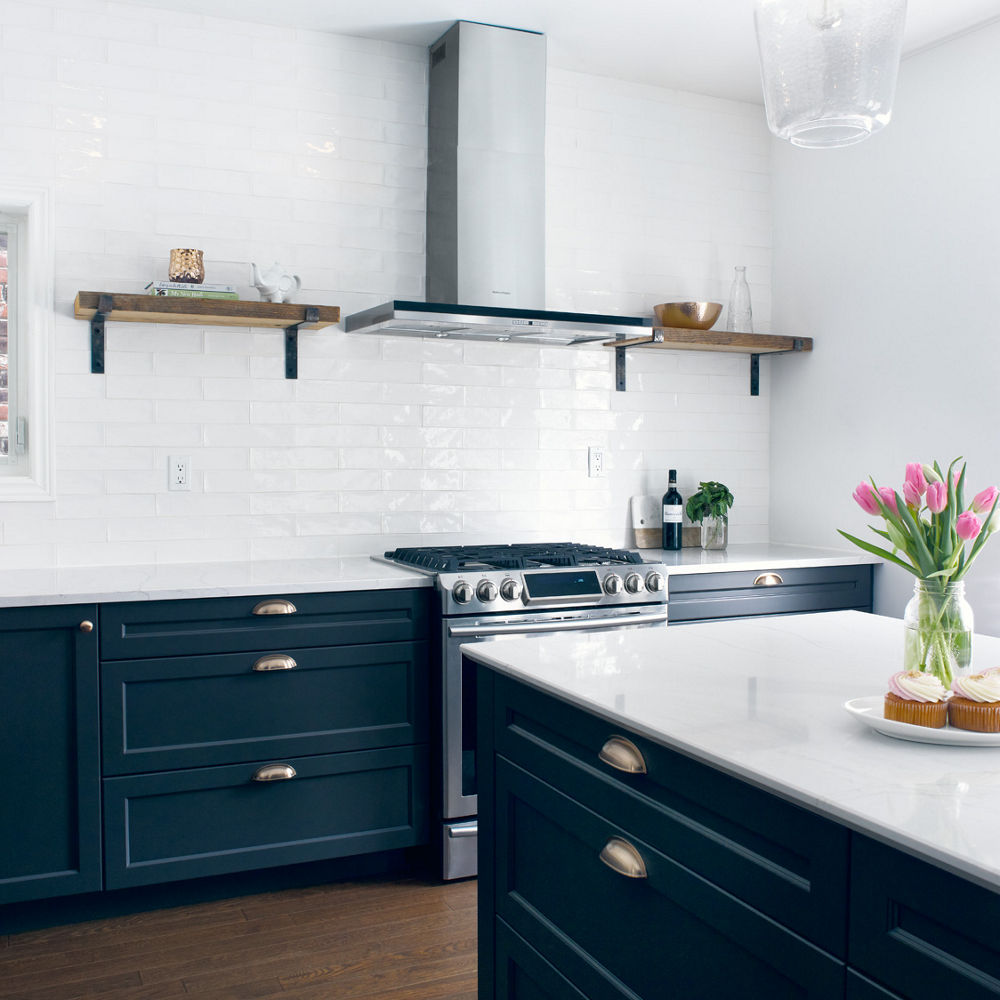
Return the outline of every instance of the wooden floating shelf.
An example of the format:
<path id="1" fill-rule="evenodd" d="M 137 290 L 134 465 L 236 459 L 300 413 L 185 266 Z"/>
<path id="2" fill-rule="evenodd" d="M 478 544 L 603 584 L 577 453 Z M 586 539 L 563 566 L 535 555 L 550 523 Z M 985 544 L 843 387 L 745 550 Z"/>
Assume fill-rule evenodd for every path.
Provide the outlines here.
<path id="1" fill-rule="evenodd" d="M 86 291 L 79 291 L 74 300 L 74 316 L 91 322 L 91 372 L 104 373 L 105 321 L 225 326 L 280 328 L 285 331 L 286 365 L 286 378 L 297 378 L 297 335 L 299 330 L 317 330 L 339 322 L 341 309 L 334 306 L 315 306 L 295 304 L 211 299 Z"/>
<path id="2" fill-rule="evenodd" d="M 626 354 L 629 349 L 665 349 L 749 354 L 751 362 L 751 395 L 759 395 L 759 355 L 811 351 L 813 346 L 812 338 L 802 338 L 779 335 L 744 333 L 669 327 L 653 327 L 648 335 L 607 341 L 604 346 L 616 349 L 616 387 L 618 391 L 626 391 Z"/>

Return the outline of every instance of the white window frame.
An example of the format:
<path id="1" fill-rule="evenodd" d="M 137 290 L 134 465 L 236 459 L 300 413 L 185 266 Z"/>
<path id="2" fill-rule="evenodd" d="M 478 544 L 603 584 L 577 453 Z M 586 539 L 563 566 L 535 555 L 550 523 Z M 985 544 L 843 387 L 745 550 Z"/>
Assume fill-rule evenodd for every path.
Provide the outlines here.
<path id="1" fill-rule="evenodd" d="M 54 451 L 52 441 L 54 399 L 53 350 L 54 328 L 54 244 L 52 232 L 52 195 L 50 189 L 25 183 L 9 183 L 0 178 L 0 216 L 16 230 L 17 238 L 13 253 L 13 266 L 8 273 L 9 298 L 8 325 L 10 367 L 8 373 L 8 387 L 10 399 L 10 454 L 7 461 L 0 462 L 0 501 L 33 501 L 54 499 Z M 19 452 L 17 445 L 18 418 L 23 418 L 27 431 L 25 449 Z"/>

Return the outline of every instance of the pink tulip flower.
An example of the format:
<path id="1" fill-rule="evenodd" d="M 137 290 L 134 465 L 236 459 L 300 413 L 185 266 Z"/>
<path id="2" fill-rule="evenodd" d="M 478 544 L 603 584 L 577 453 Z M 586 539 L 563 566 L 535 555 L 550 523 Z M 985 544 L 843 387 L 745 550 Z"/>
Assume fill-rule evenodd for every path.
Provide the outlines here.
<path id="1" fill-rule="evenodd" d="M 898 508 L 895 491 L 888 487 L 879 487 L 878 492 L 884 505 L 895 514 L 898 514 Z"/>
<path id="2" fill-rule="evenodd" d="M 853 497 L 860 507 L 869 515 L 880 515 L 881 512 L 875 499 L 874 491 L 871 485 L 865 482 L 861 482 L 854 491 Z"/>
<path id="3" fill-rule="evenodd" d="M 944 510 L 947 504 L 947 488 L 942 481 L 928 483 L 926 494 L 927 507 L 933 514 L 939 514 Z"/>
<path id="4" fill-rule="evenodd" d="M 924 474 L 923 468 L 920 463 L 908 463 L 906 467 L 904 489 L 904 497 L 906 494 L 906 487 L 909 486 L 916 492 L 918 496 L 923 496 L 927 487 L 927 480 Z"/>
<path id="5" fill-rule="evenodd" d="M 915 510 L 920 507 L 921 497 L 921 493 L 913 483 L 906 481 L 903 485 L 903 494 L 906 504 Z"/>
<path id="6" fill-rule="evenodd" d="M 982 525 L 978 517 L 970 511 L 966 511 L 959 515 L 956 522 L 956 531 L 960 538 L 964 540 L 972 540 L 978 536 L 981 530 Z"/>
<path id="7" fill-rule="evenodd" d="M 971 508 L 975 513 L 980 514 L 989 511 L 993 506 L 1000 491 L 994 486 L 990 486 L 978 493 L 973 500 Z"/>

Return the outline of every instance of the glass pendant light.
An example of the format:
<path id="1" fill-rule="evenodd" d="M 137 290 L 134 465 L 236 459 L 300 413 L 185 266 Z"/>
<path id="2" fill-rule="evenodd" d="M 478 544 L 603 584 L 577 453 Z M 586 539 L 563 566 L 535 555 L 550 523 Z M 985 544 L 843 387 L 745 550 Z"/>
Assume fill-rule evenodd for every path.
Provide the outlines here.
<path id="1" fill-rule="evenodd" d="M 889 123 L 901 50 L 907 0 L 756 0 L 755 20 L 767 120 L 772 133 L 798 146 L 819 148 L 848 145 L 863 140 Z"/>

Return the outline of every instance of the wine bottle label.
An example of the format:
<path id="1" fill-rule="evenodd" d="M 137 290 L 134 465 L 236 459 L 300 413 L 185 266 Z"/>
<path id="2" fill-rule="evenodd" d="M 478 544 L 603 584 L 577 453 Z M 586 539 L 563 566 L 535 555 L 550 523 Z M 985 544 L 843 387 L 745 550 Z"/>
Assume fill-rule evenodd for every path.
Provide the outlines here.
<path id="1" fill-rule="evenodd" d="M 662 519 L 664 523 L 682 523 L 682 505 L 664 505 L 663 507 L 663 514 Z"/>

